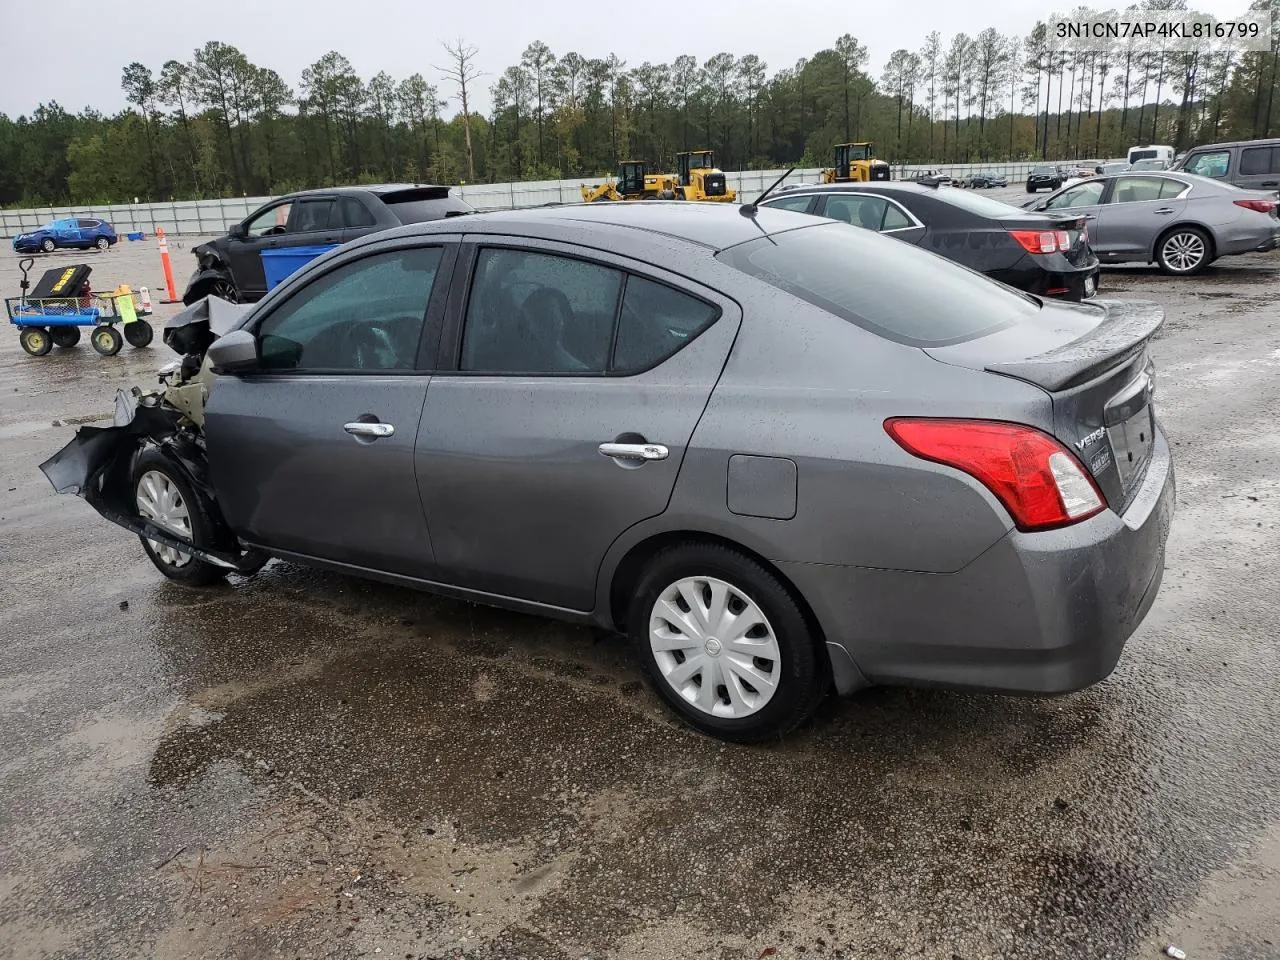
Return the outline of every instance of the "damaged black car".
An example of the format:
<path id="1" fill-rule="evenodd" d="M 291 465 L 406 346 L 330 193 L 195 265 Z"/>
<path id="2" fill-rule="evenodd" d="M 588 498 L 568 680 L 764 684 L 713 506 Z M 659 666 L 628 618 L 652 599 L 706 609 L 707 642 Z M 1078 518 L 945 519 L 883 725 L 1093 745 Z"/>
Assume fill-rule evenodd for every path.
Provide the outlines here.
<path id="1" fill-rule="evenodd" d="M 198 264 L 189 281 L 182 301 L 189 306 L 210 295 L 232 303 L 253 303 L 265 296 L 269 286 L 261 257 L 264 251 L 304 247 L 330 247 L 394 227 L 472 213 L 475 209 L 446 186 L 422 185 L 370 185 L 295 192 L 271 201 L 234 226 L 224 236 L 192 248 Z"/>

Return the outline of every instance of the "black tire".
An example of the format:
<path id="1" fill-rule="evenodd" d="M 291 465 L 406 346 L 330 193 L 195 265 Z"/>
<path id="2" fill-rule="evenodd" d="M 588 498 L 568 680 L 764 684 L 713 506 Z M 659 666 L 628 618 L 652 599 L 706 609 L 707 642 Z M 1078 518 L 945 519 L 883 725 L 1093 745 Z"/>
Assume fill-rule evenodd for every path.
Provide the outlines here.
<path id="1" fill-rule="evenodd" d="M 95 245 L 96 249 L 100 252 L 106 252 L 110 246 L 109 240 L 105 237 L 100 237 L 96 240 Z"/>
<path id="2" fill-rule="evenodd" d="M 113 356 L 118 354 L 123 344 L 123 337 L 112 325 L 97 325 L 90 335 L 90 343 L 94 350 L 102 356 Z"/>
<path id="3" fill-rule="evenodd" d="M 160 475 L 178 495 L 177 503 L 185 508 L 187 523 L 190 529 L 190 540 L 196 547 L 215 547 L 216 528 L 186 474 L 169 459 L 154 448 L 149 448 L 142 451 L 135 460 L 131 485 L 135 506 L 140 516 L 144 515 L 139 503 L 140 497 L 147 496 L 144 484 L 149 480 L 155 484 L 154 475 Z M 154 546 L 143 536 L 140 540 L 149 559 L 166 578 L 191 586 L 205 586 L 221 581 L 227 570 L 189 556 L 184 558 L 161 545 Z M 170 531 L 181 539 L 188 539 L 176 531 Z"/>
<path id="4" fill-rule="evenodd" d="M 1177 226 L 1168 231 L 1156 242 L 1155 259 L 1163 273 L 1178 276 L 1191 276 L 1202 272 L 1214 259 L 1212 242 L 1208 234 L 1200 228 L 1189 226 Z"/>
<path id="5" fill-rule="evenodd" d="M 628 632 L 648 679 L 659 696 L 691 726 L 712 736 L 741 744 L 776 740 L 793 730 L 813 713 L 830 686 L 830 671 L 824 648 L 796 599 L 772 571 L 739 551 L 717 544 L 689 542 L 662 549 L 648 564 L 638 582 L 628 614 Z M 712 578 L 724 582 L 756 604 L 767 622 L 778 648 L 778 659 L 752 658 L 752 667 L 777 678 L 775 690 L 756 711 L 740 717 L 716 716 L 689 702 L 666 678 L 650 643 L 650 620 L 659 597 L 680 579 Z M 728 687 L 720 683 L 714 692 L 714 709 L 728 709 Z M 677 668 L 687 662 L 673 653 L 669 662 Z M 724 651 L 718 642 L 715 651 L 706 646 L 707 655 L 717 657 Z M 700 691 L 703 674 L 698 672 L 696 687 L 690 678 L 689 687 Z M 760 663 L 770 663 L 768 671 Z"/>
<path id="6" fill-rule="evenodd" d="M 154 330 L 147 321 L 139 319 L 123 325 L 124 339 L 134 348 L 145 348 L 152 342 L 154 335 Z"/>
<path id="7" fill-rule="evenodd" d="M 215 296 L 233 303 L 239 303 L 240 301 L 238 290 L 233 282 L 229 279 L 220 277 L 211 282 L 207 289 L 207 295 L 211 296 Z"/>
<path id="8" fill-rule="evenodd" d="M 1032 186 L 1027 186 L 1025 191 L 1029 194 L 1034 194 L 1037 192 L 1036 188 L 1030 187 Z"/>
<path id="9" fill-rule="evenodd" d="M 81 332 L 79 326 L 68 325 L 52 326 L 49 332 L 54 345 L 60 348 L 72 348 L 81 340 Z"/>
<path id="10" fill-rule="evenodd" d="M 683 188 L 680 188 L 675 191 L 675 199 L 682 201 L 686 199 L 686 195 Z"/>
<path id="11" fill-rule="evenodd" d="M 43 327 L 21 327 L 19 334 L 20 343 L 25 352 L 33 356 L 39 357 L 47 355 L 53 347 L 53 341 L 49 331 Z"/>
<path id="12" fill-rule="evenodd" d="M 52 253 L 56 248 L 56 242 L 51 238 L 46 237 L 41 243 L 41 249 L 46 253 Z"/>

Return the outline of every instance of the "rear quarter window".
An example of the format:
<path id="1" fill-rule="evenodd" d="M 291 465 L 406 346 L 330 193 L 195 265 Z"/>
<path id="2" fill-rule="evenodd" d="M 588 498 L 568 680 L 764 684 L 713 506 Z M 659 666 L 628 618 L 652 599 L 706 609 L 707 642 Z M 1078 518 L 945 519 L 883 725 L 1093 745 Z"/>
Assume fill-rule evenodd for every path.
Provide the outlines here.
<path id="1" fill-rule="evenodd" d="M 797 229 L 740 244 L 717 254 L 721 261 L 816 306 L 890 340 L 917 347 L 939 347 L 967 341 L 1025 321 L 1039 313 L 1039 303 L 976 272 L 892 238 L 834 221 L 817 226 Z"/>

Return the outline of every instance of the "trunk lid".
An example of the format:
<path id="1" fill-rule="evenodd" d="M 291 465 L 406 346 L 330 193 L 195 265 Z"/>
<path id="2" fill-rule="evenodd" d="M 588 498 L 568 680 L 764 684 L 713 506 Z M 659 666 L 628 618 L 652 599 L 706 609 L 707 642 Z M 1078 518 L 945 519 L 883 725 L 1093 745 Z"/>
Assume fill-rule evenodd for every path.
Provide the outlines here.
<path id="1" fill-rule="evenodd" d="M 1115 512 L 1122 512 L 1140 481 L 1152 449 L 1155 425 L 1153 401 L 1155 374 L 1147 347 L 1164 320 L 1164 309 L 1155 303 L 1107 300 L 1081 305 L 1047 301 L 1037 317 L 991 335 L 951 346 L 926 349 L 928 354 L 941 362 L 1023 380 L 1050 393 L 1053 407 L 1053 433 L 1090 471 Z"/>

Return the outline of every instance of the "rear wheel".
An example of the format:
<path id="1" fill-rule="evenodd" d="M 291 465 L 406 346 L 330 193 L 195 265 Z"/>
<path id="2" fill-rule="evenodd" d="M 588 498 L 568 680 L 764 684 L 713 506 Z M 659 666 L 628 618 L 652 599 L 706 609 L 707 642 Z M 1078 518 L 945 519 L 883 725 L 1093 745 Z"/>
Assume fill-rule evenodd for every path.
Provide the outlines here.
<path id="1" fill-rule="evenodd" d="M 23 327 L 19 334 L 20 344 L 28 354 L 39 357 L 48 354 L 52 348 L 53 342 L 50 333 L 42 327 Z"/>
<path id="2" fill-rule="evenodd" d="M 153 448 L 142 452 L 137 459 L 133 472 L 135 501 L 139 516 L 151 522 L 178 540 L 188 542 L 197 547 L 211 547 L 214 536 L 214 526 L 184 473 L 162 454 Z M 140 537 L 145 551 L 158 570 L 167 578 L 194 586 L 208 585 L 222 580 L 225 570 L 160 542 Z"/>
<path id="3" fill-rule="evenodd" d="M 829 687 L 829 672 L 822 648 L 793 596 L 772 572 L 748 556 L 725 546 L 692 542 L 664 549 L 653 558 L 642 576 L 629 612 L 629 632 L 648 677 L 661 698 L 692 726 L 715 737 L 745 743 L 775 739 L 791 731 L 812 713 Z"/>
<path id="4" fill-rule="evenodd" d="M 52 253 L 56 248 L 56 242 L 51 238 L 45 238 L 41 243 L 41 249 L 46 253 Z"/>
<path id="5" fill-rule="evenodd" d="M 118 331 L 108 324 L 95 327 L 90 336 L 90 342 L 94 350 L 103 356 L 113 356 L 119 352 L 123 343 L 123 339 Z"/>
<path id="6" fill-rule="evenodd" d="M 136 320 L 123 325 L 124 337 L 133 348 L 142 348 L 147 346 L 153 341 L 154 331 L 150 324 L 143 320 Z"/>
<path id="7" fill-rule="evenodd" d="M 63 348 L 74 347 L 79 341 L 81 337 L 79 326 L 56 326 L 50 328 L 50 336 L 54 345 Z"/>
<path id="8" fill-rule="evenodd" d="M 1157 245 L 1156 260 L 1161 270 L 1167 274 L 1184 276 L 1199 273 L 1211 262 L 1211 243 L 1208 236 L 1204 231 L 1194 227 L 1176 227 L 1162 238 Z"/>

